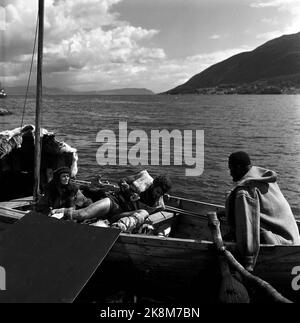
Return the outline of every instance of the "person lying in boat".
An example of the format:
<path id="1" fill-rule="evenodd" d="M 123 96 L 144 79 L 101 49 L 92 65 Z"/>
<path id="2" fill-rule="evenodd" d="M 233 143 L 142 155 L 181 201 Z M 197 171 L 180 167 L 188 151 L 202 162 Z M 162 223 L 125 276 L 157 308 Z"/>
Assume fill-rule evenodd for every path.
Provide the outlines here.
<path id="1" fill-rule="evenodd" d="M 44 194 L 36 207 L 37 211 L 48 214 L 59 213 L 59 210 L 66 208 L 78 208 L 85 207 L 91 204 L 92 202 L 91 200 L 86 198 L 78 188 L 77 185 L 70 182 L 70 169 L 67 167 L 60 167 L 53 172 L 53 179 L 46 185 Z"/>
<path id="2" fill-rule="evenodd" d="M 163 195 L 171 189 L 171 182 L 169 178 L 165 176 L 159 176 L 153 179 L 148 173 L 147 171 L 143 171 L 136 175 L 127 177 L 119 181 L 119 189 L 114 192 L 109 194 L 106 198 L 100 200 L 92 204 L 85 208 L 79 210 L 65 209 L 64 218 L 74 220 L 81 222 L 93 219 L 94 220 L 108 219 L 110 223 L 114 223 L 118 221 L 122 218 L 132 216 L 141 210 L 146 212 L 139 212 L 143 214 L 143 219 L 139 219 L 139 224 L 146 219 L 148 215 L 155 213 L 164 209 Z"/>
<path id="3" fill-rule="evenodd" d="M 235 184 L 227 197 L 225 209 L 228 222 L 237 243 L 237 247 L 242 263 L 246 269 L 252 271 L 254 267 L 259 250 L 260 243 L 280 245 L 285 245 L 300 244 L 300 238 L 297 224 L 289 204 L 283 195 L 277 183 L 277 174 L 273 171 L 264 168 L 251 165 L 251 161 L 249 156 L 246 152 L 238 151 L 230 155 L 228 163 L 230 173 Z"/>

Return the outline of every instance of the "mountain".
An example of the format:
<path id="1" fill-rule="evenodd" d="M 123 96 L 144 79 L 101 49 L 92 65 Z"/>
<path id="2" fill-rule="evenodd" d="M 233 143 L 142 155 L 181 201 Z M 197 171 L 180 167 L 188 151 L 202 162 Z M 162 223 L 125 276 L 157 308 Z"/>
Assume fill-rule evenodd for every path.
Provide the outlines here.
<path id="1" fill-rule="evenodd" d="M 121 89 L 115 89 L 111 90 L 97 91 L 81 92 L 81 94 L 96 95 L 152 95 L 155 93 L 150 90 L 143 88 L 123 88 Z"/>
<path id="2" fill-rule="evenodd" d="M 43 94 L 46 95 L 57 95 L 72 94 L 76 94 L 76 92 L 66 88 L 53 88 L 43 87 Z M 21 95 L 25 96 L 26 90 L 26 86 L 25 85 L 23 86 L 6 87 L 5 89 L 7 94 L 10 95 Z M 30 86 L 28 90 L 28 95 L 35 95 L 36 91 L 36 87 L 34 86 Z"/>
<path id="3" fill-rule="evenodd" d="M 76 91 L 66 88 L 53 88 L 43 87 L 43 94 L 48 95 L 153 95 L 154 93 L 150 90 L 142 88 L 127 88 L 111 90 L 99 91 Z M 16 86 L 14 87 L 6 87 L 6 91 L 8 95 L 25 95 L 26 87 L 24 86 Z M 30 86 L 28 93 L 30 95 L 35 95 L 36 90 L 35 86 Z"/>
<path id="4" fill-rule="evenodd" d="M 198 93 L 203 93 L 204 89 L 219 87 L 229 89 L 243 88 L 245 89 L 250 88 L 254 89 L 261 86 L 270 87 L 279 87 L 280 90 L 286 87 L 300 87 L 300 32 L 295 34 L 281 36 L 265 43 L 252 51 L 240 53 L 214 65 L 195 75 L 185 83 L 174 88 L 165 93 L 169 94 Z"/>

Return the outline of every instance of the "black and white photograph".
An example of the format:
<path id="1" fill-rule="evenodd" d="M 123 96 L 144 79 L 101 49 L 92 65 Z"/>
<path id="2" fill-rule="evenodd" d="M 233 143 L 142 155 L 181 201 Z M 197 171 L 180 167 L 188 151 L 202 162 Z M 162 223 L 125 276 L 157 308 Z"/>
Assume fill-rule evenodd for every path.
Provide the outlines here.
<path id="1" fill-rule="evenodd" d="M 300 303 L 300 0 L 1 0 L 0 9 L 0 303 L 58 303 L 93 304 L 97 319 L 200 319 L 204 306 L 233 303 L 265 304 Z"/>

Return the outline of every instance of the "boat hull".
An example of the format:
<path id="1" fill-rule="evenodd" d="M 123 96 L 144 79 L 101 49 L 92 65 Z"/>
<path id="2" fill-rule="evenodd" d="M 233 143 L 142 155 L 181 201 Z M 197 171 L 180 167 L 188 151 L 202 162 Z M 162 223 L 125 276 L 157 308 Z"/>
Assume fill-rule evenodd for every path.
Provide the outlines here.
<path id="1" fill-rule="evenodd" d="M 182 239 L 121 234 L 100 269 L 98 275 L 126 289 L 142 295 L 148 294 L 156 299 L 164 296 L 168 297 L 172 296 L 177 300 L 208 302 L 217 302 L 217 293 L 220 282 L 216 253 L 212 242 Z M 300 254 L 300 246 L 284 246 L 262 245 L 255 269 L 255 275 L 267 281 L 281 293 L 295 302 L 300 302 L 300 292 L 294 289 L 297 277 L 292 274 L 294 268 L 299 264 Z M 227 248 L 234 252 L 234 244 L 228 244 Z M 272 301 L 265 297 L 265 302 Z"/>
<path id="2" fill-rule="evenodd" d="M 218 270 L 217 256 L 211 239 L 206 216 L 206 211 L 223 211 L 221 206 L 194 201 L 186 200 L 179 206 L 183 209 L 174 209 L 174 205 L 178 206 L 180 198 L 173 198 L 168 206 L 169 211 L 174 211 L 174 217 L 167 217 L 163 224 L 170 223 L 171 232 L 169 237 L 121 233 L 111 250 L 81 294 L 77 301 L 106 301 L 111 292 L 112 300 L 120 290 L 129 291 L 133 295 L 137 295 L 142 299 L 148 296 L 152 300 L 209 303 L 218 302 L 218 289 L 220 285 L 220 276 Z M 255 270 L 255 274 L 268 282 L 286 297 L 296 302 L 300 302 L 300 276 L 300 246 L 287 246 L 261 245 L 260 251 Z M 15 200 L 8 203 L 0 209 L 3 218 L 7 219 L 7 223 L 1 222 L 3 231 L 23 216 L 22 211 L 8 208 L 28 204 L 28 200 Z M 227 248 L 234 253 L 235 243 L 226 243 Z M 221 227 L 223 234 L 228 230 L 226 222 L 222 221 Z M 270 299 L 262 297 L 262 300 L 266 302 Z"/>
<path id="3" fill-rule="evenodd" d="M 210 211 L 223 212 L 223 206 L 184 199 L 172 197 L 168 201 L 167 209 L 175 211 L 172 221 L 170 237 L 161 237 L 122 233 L 106 258 L 98 273 L 101 282 L 107 282 L 111 286 L 113 281 L 118 287 L 130 290 L 135 294 L 145 295 L 149 294 L 156 300 L 160 298 L 166 300 L 173 296 L 172 301 L 182 301 L 212 303 L 218 302 L 217 294 L 220 283 L 216 251 L 212 242 L 206 214 Z M 255 274 L 269 283 L 285 296 L 296 302 L 300 302 L 300 291 L 294 290 L 297 278 L 293 273 L 293 268 L 300 264 L 300 246 L 287 246 L 261 245 L 260 251 L 255 268 Z M 221 221 L 221 230 L 224 235 L 229 231 L 226 221 Z M 235 255 L 235 243 L 226 243 L 226 247 Z M 269 302 L 269 298 L 262 294 L 261 301 Z M 298 285 L 300 290 L 300 276 Z"/>

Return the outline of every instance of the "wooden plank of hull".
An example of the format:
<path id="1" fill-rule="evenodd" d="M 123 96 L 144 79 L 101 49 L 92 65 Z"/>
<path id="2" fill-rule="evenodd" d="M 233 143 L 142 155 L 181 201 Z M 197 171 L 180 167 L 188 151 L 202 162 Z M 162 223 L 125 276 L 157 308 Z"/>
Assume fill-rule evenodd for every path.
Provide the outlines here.
<path id="1" fill-rule="evenodd" d="M 208 241 L 187 240 L 146 236 L 121 234 L 106 260 L 106 265 L 110 268 L 113 266 L 117 268 L 130 280 L 140 280 L 144 286 L 148 285 L 154 288 L 161 285 L 171 287 L 175 290 L 181 290 L 187 288 L 197 288 L 200 286 L 204 287 L 209 279 L 217 281 L 217 268 L 216 257 L 212 243 Z M 291 284 L 293 277 L 291 273 L 293 267 L 299 264 L 298 259 L 300 259 L 300 246 L 274 246 L 262 245 L 255 270 L 255 274 L 269 282 L 284 295 L 300 301 L 299 292 L 298 294 L 292 290 Z M 227 244 L 228 248 L 233 252 L 234 244 Z"/>
<path id="2" fill-rule="evenodd" d="M 296 277 L 292 275 L 292 270 L 295 266 L 299 265 L 300 253 L 300 246 L 281 246 L 263 245 L 260 250 L 260 252 L 255 269 L 255 272 L 258 276 L 267 281 L 275 287 L 285 296 L 290 298 L 295 301 L 300 301 L 300 296 L 299 292 L 294 291 L 291 284 L 294 277 Z"/>
<path id="3" fill-rule="evenodd" d="M 213 251 L 213 244 L 208 242 L 204 244 L 199 241 L 191 240 L 184 240 L 172 238 L 164 238 L 138 235 L 134 235 L 121 234 L 104 262 L 103 270 L 116 281 L 119 278 L 118 284 L 121 285 L 129 281 L 129 287 L 134 286 L 142 294 L 151 291 L 156 291 L 156 295 L 173 295 L 180 294 L 185 288 L 192 289 L 201 282 L 204 297 L 208 297 L 208 290 L 214 295 L 212 286 L 215 279 L 215 275 L 210 268 L 216 268 L 216 258 Z M 203 286 L 203 276 L 206 276 L 206 287 Z"/>

